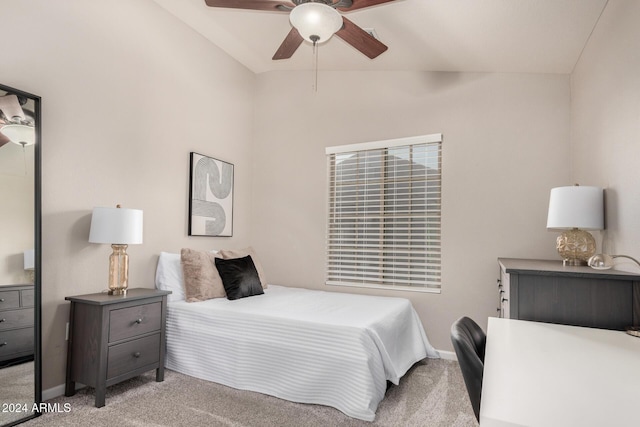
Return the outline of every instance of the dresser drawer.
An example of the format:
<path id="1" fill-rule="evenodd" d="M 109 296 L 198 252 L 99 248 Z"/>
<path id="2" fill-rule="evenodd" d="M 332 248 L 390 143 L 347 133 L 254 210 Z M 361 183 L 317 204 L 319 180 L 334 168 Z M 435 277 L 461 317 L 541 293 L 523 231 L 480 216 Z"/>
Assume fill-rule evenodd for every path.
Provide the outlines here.
<path id="1" fill-rule="evenodd" d="M 109 333 L 109 342 L 114 342 L 161 329 L 161 315 L 162 311 L 161 302 L 147 304 L 126 308 L 110 310 Z"/>
<path id="2" fill-rule="evenodd" d="M 35 298 L 35 294 L 33 289 L 27 289 L 21 291 L 21 306 L 24 307 L 33 307 L 34 305 Z"/>
<path id="3" fill-rule="evenodd" d="M 0 312 L 0 331 L 3 330 L 21 328 L 26 327 L 33 326 L 34 322 L 34 308 L 28 309 L 12 310 L 4 311 Z"/>
<path id="4" fill-rule="evenodd" d="M 110 379 L 142 367 L 159 362 L 160 346 L 161 339 L 160 333 L 109 347 L 108 351 L 107 374 L 107 379 Z"/>
<path id="5" fill-rule="evenodd" d="M 23 355 L 22 353 L 29 354 L 33 352 L 34 346 L 34 328 L 24 328 L 22 329 L 18 329 L 6 331 L 0 331 L 0 360 L 4 360 Z"/>
<path id="6" fill-rule="evenodd" d="M 20 291 L 16 290 L 10 291 L 0 291 L 0 310 L 15 308 L 20 308 Z"/>

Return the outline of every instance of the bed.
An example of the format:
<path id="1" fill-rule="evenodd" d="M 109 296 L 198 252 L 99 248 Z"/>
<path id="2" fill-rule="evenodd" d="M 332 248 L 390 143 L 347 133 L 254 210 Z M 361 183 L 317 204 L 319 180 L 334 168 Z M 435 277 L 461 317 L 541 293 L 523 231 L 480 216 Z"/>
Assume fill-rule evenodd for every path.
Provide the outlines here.
<path id="1" fill-rule="evenodd" d="M 185 301 L 180 294 L 180 283 L 167 284 L 167 280 L 180 281 L 178 271 L 173 279 L 164 277 L 165 283 L 159 283 L 157 274 L 156 286 L 165 289 L 173 287 L 176 292 L 168 302 L 166 368 L 195 377 L 240 389 L 258 392 L 297 402 L 331 406 L 354 418 L 373 422 L 377 407 L 384 396 L 388 381 L 396 384 L 413 364 L 426 357 L 437 358 L 438 354 L 430 344 L 419 319 L 409 300 L 402 298 L 378 297 L 269 285 L 264 294 L 235 300 L 217 298 L 195 303 Z"/>

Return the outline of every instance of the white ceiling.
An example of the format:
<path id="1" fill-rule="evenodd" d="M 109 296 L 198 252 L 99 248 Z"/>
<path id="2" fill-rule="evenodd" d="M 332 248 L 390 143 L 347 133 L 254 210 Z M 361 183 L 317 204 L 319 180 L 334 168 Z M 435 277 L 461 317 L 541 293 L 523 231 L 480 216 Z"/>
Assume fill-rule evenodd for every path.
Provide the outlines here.
<path id="1" fill-rule="evenodd" d="M 380 40 L 390 48 L 372 61 L 338 37 L 333 37 L 319 48 L 319 68 L 325 70 L 377 70 L 494 72 L 571 73 L 608 0 L 396 0 L 391 2 L 344 14 L 352 21 L 365 29 L 374 28 Z M 312 46 L 304 42 L 290 59 L 275 61 L 271 59 L 276 50 L 291 28 L 286 13 L 216 8 L 207 7 L 204 0 L 154 0 L 160 5 L 254 72 L 259 73 L 275 70 L 305 70 L 313 67 Z"/>

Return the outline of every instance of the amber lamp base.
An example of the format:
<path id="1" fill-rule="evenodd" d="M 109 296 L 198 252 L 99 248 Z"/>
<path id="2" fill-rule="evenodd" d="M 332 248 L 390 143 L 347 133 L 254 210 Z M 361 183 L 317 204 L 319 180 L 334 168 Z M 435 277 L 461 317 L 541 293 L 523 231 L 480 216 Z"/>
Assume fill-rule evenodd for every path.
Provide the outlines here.
<path id="1" fill-rule="evenodd" d="M 128 266 L 129 258 L 126 252 L 128 245 L 124 244 L 111 244 L 113 251 L 109 258 L 109 288 L 108 295 L 124 295 L 127 293 L 128 283 Z"/>

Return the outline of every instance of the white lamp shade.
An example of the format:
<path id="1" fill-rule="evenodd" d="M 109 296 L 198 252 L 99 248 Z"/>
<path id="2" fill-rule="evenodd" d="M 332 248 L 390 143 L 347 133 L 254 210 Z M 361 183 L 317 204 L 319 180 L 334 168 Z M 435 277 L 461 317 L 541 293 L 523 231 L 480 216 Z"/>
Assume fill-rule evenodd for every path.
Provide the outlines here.
<path id="1" fill-rule="evenodd" d="M 25 251 L 24 251 L 23 255 L 24 259 L 24 270 L 33 270 L 35 266 L 35 253 L 34 249 L 30 249 Z"/>
<path id="2" fill-rule="evenodd" d="M 141 244 L 143 240 L 143 211 L 134 209 L 95 207 L 93 211 L 90 231 L 89 242 L 93 243 L 114 244 Z"/>
<path id="3" fill-rule="evenodd" d="M 27 146 L 35 144 L 35 129 L 33 126 L 29 126 L 20 124 L 9 124 L 4 126 L 0 130 L 0 132 L 6 136 L 12 142 L 21 145 L 25 145 Z"/>
<path id="4" fill-rule="evenodd" d="M 333 34 L 342 28 L 343 22 L 342 17 L 338 11 L 332 7 L 322 3 L 309 2 L 301 4 L 294 7 L 289 16 L 291 25 L 296 28 L 302 37 L 309 42 L 313 42 L 312 36 L 317 36 L 316 43 L 322 43 L 330 39 Z"/>
<path id="5" fill-rule="evenodd" d="M 600 230 L 604 228 L 603 189 L 599 187 L 583 186 L 567 186 L 563 187 L 552 188 L 550 195 L 547 228 L 552 229 L 567 229 L 576 228 L 588 230 Z"/>

